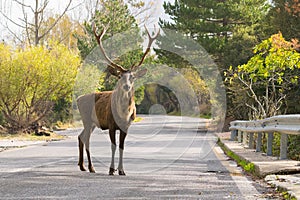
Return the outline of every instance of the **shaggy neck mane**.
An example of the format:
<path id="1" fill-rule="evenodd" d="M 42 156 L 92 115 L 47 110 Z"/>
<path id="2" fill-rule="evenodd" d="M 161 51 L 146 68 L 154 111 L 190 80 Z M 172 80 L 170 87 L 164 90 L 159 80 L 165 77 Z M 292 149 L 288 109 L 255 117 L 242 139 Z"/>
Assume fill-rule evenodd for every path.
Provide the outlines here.
<path id="1" fill-rule="evenodd" d="M 124 90 L 118 89 L 114 90 L 112 96 L 112 107 L 113 109 L 120 118 L 127 119 L 126 121 L 128 121 L 132 113 L 130 113 L 130 109 L 129 109 L 134 102 L 134 91 L 133 87 L 130 91 L 126 92 L 122 91 Z M 126 118 L 123 118 L 124 117 Z"/>

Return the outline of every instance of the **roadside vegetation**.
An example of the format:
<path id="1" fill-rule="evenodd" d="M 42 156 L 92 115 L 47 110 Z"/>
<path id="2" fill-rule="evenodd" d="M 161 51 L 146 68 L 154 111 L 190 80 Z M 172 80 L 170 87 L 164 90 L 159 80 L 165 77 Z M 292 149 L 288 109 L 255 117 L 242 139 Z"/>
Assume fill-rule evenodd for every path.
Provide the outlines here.
<path id="1" fill-rule="evenodd" d="M 81 7 L 88 13 L 84 19 L 76 19 L 70 16 L 74 2 L 69 0 L 61 12 L 53 13 L 46 0 L 39 0 L 29 5 L 15 1 L 11 2 L 22 8 L 23 13 L 18 20 L 10 18 L 14 6 L 4 5 L 0 9 L 2 18 L 13 23 L 3 23 L 10 36 L 1 38 L 0 55 L 0 131 L 11 134 L 22 133 L 30 134 L 40 132 L 43 126 L 52 127 L 64 124 L 71 124 L 76 117 L 72 111 L 77 109 L 73 102 L 79 95 L 94 91 L 112 90 L 116 82 L 105 70 L 100 72 L 97 68 L 104 63 L 87 63 L 97 44 L 92 31 L 92 22 L 96 23 L 98 27 L 110 26 L 104 40 L 121 33 L 128 32 L 131 39 L 125 41 L 120 38 L 114 44 L 132 45 L 132 49 L 113 61 L 129 68 L 129 64 L 137 62 L 143 52 L 142 37 L 135 37 L 142 34 L 142 24 L 151 22 L 151 14 L 146 12 L 152 8 L 153 4 L 138 0 L 88 1 Z M 158 23 L 161 28 L 179 32 L 203 47 L 211 56 L 222 76 L 225 85 L 227 106 L 226 123 L 235 119 L 247 120 L 264 118 L 280 114 L 300 114 L 300 91 L 299 87 L 300 69 L 300 25 L 299 21 L 300 13 L 299 0 L 247 0 L 212 1 L 200 0 L 176 0 L 172 2 L 167 1 L 163 4 L 165 13 L 169 15 L 169 19 L 161 18 Z M 183 76 L 194 92 L 197 99 L 197 106 L 192 106 L 191 111 L 200 110 L 201 116 L 212 117 L 212 106 L 216 101 L 211 96 L 209 85 L 192 64 L 175 54 L 160 47 L 167 46 L 186 52 L 192 52 L 191 46 L 179 40 L 170 42 L 168 38 L 169 33 L 165 32 L 157 39 L 153 54 L 145 59 L 145 65 L 166 65 Z M 147 114 L 152 105 L 162 105 L 167 114 L 182 115 L 178 96 L 169 88 L 161 84 L 153 83 L 136 88 L 135 95 L 138 113 Z M 289 157 L 299 160 L 300 136 L 289 136 Z M 149 80 L 162 77 L 162 71 L 156 70 L 146 74 Z M 173 75 L 168 81 L 179 86 L 182 81 Z M 186 93 L 184 102 L 193 105 L 190 94 Z M 279 140 L 275 139 L 274 153 L 279 145 Z M 109 52 L 112 58 L 121 52 Z M 183 87 L 177 87 L 181 93 L 186 92 Z M 17 25 L 19 32 L 11 27 Z M 80 77 L 82 74 L 90 78 Z"/>

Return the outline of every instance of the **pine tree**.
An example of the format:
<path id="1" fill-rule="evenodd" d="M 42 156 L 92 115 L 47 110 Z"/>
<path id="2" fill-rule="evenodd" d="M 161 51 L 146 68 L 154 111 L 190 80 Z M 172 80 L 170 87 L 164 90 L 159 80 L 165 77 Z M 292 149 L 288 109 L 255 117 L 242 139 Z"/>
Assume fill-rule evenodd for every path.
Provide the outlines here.
<path id="1" fill-rule="evenodd" d="M 189 36 L 200 44 L 208 53 L 212 55 L 215 61 L 222 70 L 230 65 L 237 65 L 247 61 L 248 58 L 252 56 L 251 48 L 256 44 L 259 43 L 261 37 L 264 37 L 260 25 L 266 14 L 268 6 L 265 4 L 265 0 L 250 0 L 246 1 L 238 0 L 230 0 L 226 1 L 222 0 L 215 1 L 197 0 L 175 0 L 174 4 L 170 3 L 164 3 L 165 12 L 170 15 L 172 22 L 161 20 L 160 25 L 164 28 L 175 30 Z M 170 63 L 174 63 L 174 57 L 168 59 L 165 52 L 158 52 L 163 61 L 167 59 Z M 160 42 L 164 42 L 165 38 L 163 36 Z"/>
<path id="2" fill-rule="evenodd" d="M 84 36 L 75 35 L 78 41 L 78 47 L 80 51 L 82 58 L 85 59 L 97 45 L 96 40 L 94 36 L 92 25 L 94 21 L 96 26 L 100 29 L 104 27 L 109 27 L 103 40 L 107 39 L 112 37 L 118 33 L 121 33 L 134 27 L 138 33 L 138 29 L 136 21 L 130 13 L 128 6 L 124 2 L 123 0 L 106 1 L 102 0 L 101 3 L 101 8 L 95 12 L 93 18 L 89 21 L 84 22 L 84 27 L 86 31 L 86 35 Z"/>
<path id="3" fill-rule="evenodd" d="M 287 40 L 289 40 L 295 38 L 299 40 L 300 40 L 300 0 L 274 0 L 273 5 L 270 11 L 267 19 L 269 24 L 269 30 L 271 34 L 275 34 L 279 32 L 280 31 Z"/>

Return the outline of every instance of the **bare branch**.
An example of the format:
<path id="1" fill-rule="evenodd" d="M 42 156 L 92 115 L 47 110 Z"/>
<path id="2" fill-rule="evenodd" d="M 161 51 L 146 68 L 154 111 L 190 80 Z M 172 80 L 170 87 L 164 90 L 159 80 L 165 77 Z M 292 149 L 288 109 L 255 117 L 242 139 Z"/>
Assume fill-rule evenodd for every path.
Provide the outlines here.
<path id="1" fill-rule="evenodd" d="M 45 0 L 43 6 L 40 8 L 35 10 L 37 11 L 34 11 L 38 13 L 38 14 L 43 13 L 46 8 L 48 5 L 49 1 L 47 0 Z M 36 8 L 37 8 L 37 7 L 36 6 Z"/>
<path id="2" fill-rule="evenodd" d="M 47 35 L 59 21 L 65 14 L 68 10 L 72 2 L 72 0 L 69 0 L 69 2 L 62 14 L 57 18 L 53 24 L 49 27 L 47 31 L 45 31 L 41 36 L 40 34 L 39 39 L 41 39 Z"/>
<path id="3" fill-rule="evenodd" d="M 146 24 L 152 23 L 154 22 L 156 17 L 153 17 L 155 19 L 150 21 L 149 19 L 152 18 L 151 16 L 153 16 L 156 10 L 157 9 L 153 9 L 152 5 L 154 4 L 152 2 L 148 3 L 148 4 L 141 7 L 132 9 L 133 11 L 131 13 L 134 17 L 135 19 L 139 19 L 138 22 L 139 25 L 148 23 Z M 142 17 L 139 17 L 140 16 Z"/>
<path id="4" fill-rule="evenodd" d="M 139 9 L 137 13 L 133 13 L 134 18 L 136 18 L 141 14 L 151 9 L 151 6 L 147 6 L 149 7 L 145 7 L 144 9 Z"/>
<path id="5" fill-rule="evenodd" d="M 83 5 L 83 2 L 82 2 L 80 3 L 79 3 L 71 8 L 67 10 L 70 11 L 71 11 Z"/>
<path id="6" fill-rule="evenodd" d="M 31 9 L 32 12 L 34 12 L 34 9 L 32 7 L 21 2 L 16 0 L 12 0 L 23 7 L 22 8 L 26 7 Z"/>
<path id="7" fill-rule="evenodd" d="M 23 5 L 22 10 L 24 18 L 25 28 L 26 36 L 29 43 L 31 46 L 31 42 L 29 30 L 30 30 L 28 26 L 28 22 L 27 13 L 25 12 L 25 8 Z M 34 10 L 32 9 L 34 8 L 30 7 L 32 11 Z"/>
<path id="8" fill-rule="evenodd" d="M 22 40 L 18 37 L 20 36 L 18 36 L 11 30 L 7 24 L 6 23 L 6 27 L 9 32 L 20 42 L 22 42 Z"/>
<path id="9" fill-rule="evenodd" d="M 246 83 L 240 76 L 238 76 L 239 80 L 246 86 L 248 87 L 250 91 L 253 96 L 252 96 L 257 104 L 258 104 L 261 109 L 263 113 L 263 117 L 265 118 L 266 116 L 267 118 L 265 110 L 263 106 L 259 100 L 257 96 L 252 87 L 252 78 L 250 84 Z"/>
<path id="10" fill-rule="evenodd" d="M 17 23 L 10 18 L 4 13 L 0 10 L 0 13 L 9 21 L 15 25 L 22 28 L 24 28 L 26 27 L 22 25 Z"/>

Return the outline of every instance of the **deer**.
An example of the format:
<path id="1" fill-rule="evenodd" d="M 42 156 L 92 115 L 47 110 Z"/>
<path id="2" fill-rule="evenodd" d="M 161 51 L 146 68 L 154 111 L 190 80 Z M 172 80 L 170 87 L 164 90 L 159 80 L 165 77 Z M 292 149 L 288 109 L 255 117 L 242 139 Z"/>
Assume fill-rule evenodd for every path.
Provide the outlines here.
<path id="1" fill-rule="evenodd" d="M 128 69 L 127 69 L 120 65 L 115 63 L 108 57 L 102 44 L 102 39 L 108 28 L 104 26 L 102 30 L 98 35 L 96 26 L 93 24 L 93 32 L 101 52 L 107 64 L 108 73 L 118 78 L 118 80 L 114 90 L 112 91 L 96 92 L 78 97 L 77 102 L 78 109 L 83 123 L 83 131 L 78 135 L 79 158 L 78 165 L 81 171 L 86 171 L 84 164 L 84 147 L 85 147 L 88 163 L 88 168 L 90 173 L 95 173 L 91 158 L 89 147 L 90 147 L 90 136 L 96 127 L 106 130 L 108 129 L 111 146 L 111 163 L 109 169 L 109 175 L 113 175 L 118 170 L 119 175 L 126 175 L 123 166 L 123 158 L 124 144 L 128 129 L 132 122 L 136 117 L 136 108 L 134 98 L 134 81 L 139 78 L 145 75 L 147 71 L 147 69 L 138 70 L 144 61 L 146 56 L 150 51 L 151 46 L 153 42 L 159 35 L 160 29 L 155 33 L 150 34 L 149 30 L 145 27 L 149 39 L 147 47 L 139 63 L 138 64 L 134 64 Z M 115 164 L 114 160 L 117 147 L 116 144 L 116 131 L 120 131 L 119 138 L 119 162 L 117 170 L 115 168 Z"/>

